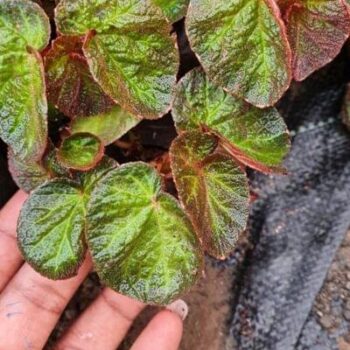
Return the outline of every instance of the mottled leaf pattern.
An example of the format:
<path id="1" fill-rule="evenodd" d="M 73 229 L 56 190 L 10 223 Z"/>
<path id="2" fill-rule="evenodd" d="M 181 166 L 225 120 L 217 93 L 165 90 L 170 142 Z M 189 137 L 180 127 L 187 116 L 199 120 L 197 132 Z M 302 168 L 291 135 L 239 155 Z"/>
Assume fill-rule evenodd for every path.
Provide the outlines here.
<path id="1" fill-rule="evenodd" d="M 49 21 L 44 11 L 40 6 L 29 0 L 1 0 L 0 5 L 0 29 L 2 34 L 0 37 L 0 44 L 12 43 L 14 50 L 16 47 L 18 51 L 25 51 L 26 47 L 21 45 L 24 43 L 33 49 L 40 51 L 45 48 L 48 44 L 50 36 L 50 26 Z"/>
<path id="2" fill-rule="evenodd" d="M 50 33 L 49 21 L 42 9 L 31 1 L 19 0 L 2 0 L 0 4 L 0 137 L 11 147 L 17 158 L 39 160 L 45 150 L 47 134 L 47 106 L 45 94 L 45 85 L 43 77 L 43 69 L 41 59 L 37 51 L 45 47 L 48 41 Z"/>
<path id="3" fill-rule="evenodd" d="M 105 91 L 109 95 L 125 109 L 139 117 L 152 118 L 159 118 L 170 109 L 172 89 L 175 83 L 178 66 L 178 54 L 175 47 L 175 41 L 170 35 L 171 28 L 160 8 L 150 0 L 130 0 L 126 1 L 94 0 L 87 6 L 84 0 L 62 0 L 57 8 L 56 19 L 59 31 L 67 35 L 88 35 L 84 47 L 84 52 L 93 75 Z"/>
<path id="4" fill-rule="evenodd" d="M 293 73 L 296 80 L 300 81 L 335 58 L 340 51 L 350 32 L 350 17 L 343 0 L 290 0 L 285 16 L 287 24 L 288 36 L 293 52 Z"/>
<path id="5" fill-rule="evenodd" d="M 59 162 L 64 166 L 70 169 L 72 169 L 84 171 L 92 169 L 102 158 L 104 153 L 104 147 L 100 139 L 93 135 L 88 133 L 76 133 L 64 139 L 58 151 L 57 157 Z"/>
<path id="6" fill-rule="evenodd" d="M 189 9 L 186 22 L 189 38 L 192 48 L 197 55 L 209 77 L 216 83 L 231 93 L 238 95 L 254 105 L 261 107 L 271 106 L 278 101 L 289 86 L 291 78 L 291 54 L 284 26 L 277 6 L 273 0 L 192 0 Z"/>
<path id="7" fill-rule="evenodd" d="M 218 141 L 215 136 L 196 131 L 182 134 L 174 141 L 170 151 L 173 174 L 180 198 L 186 211 L 190 216 L 201 238 L 205 248 L 210 254 L 218 258 L 227 257 L 234 249 L 240 233 L 245 229 L 249 211 L 249 192 L 248 181 L 245 173 L 230 156 L 223 152 L 217 151 Z"/>
<path id="8" fill-rule="evenodd" d="M 163 12 L 166 16 L 171 22 L 174 22 L 179 20 L 186 15 L 187 9 L 190 2 L 190 0 L 153 0 L 154 3 L 161 8 Z"/>
<path id="9" fill-rule="evenodd" d="M 289 150 L 289 137 L 286 125 L 275 108 L 262 110 L 250 105 L 236 97 L 231 96 L 222 89 L 212 84 L 201 70 L 195 69 L 186 75 L 178 84 L 173 109 L 173 115 L 177 129 L 181 131 L 198 129 L 210 130 L 220 136 L 228 151 L 243 163 L 264 172 L 277 171 L 282 171 L 282 162 Z"/>
<path id="10" fill-rule="evenodd" d="M 68 170 L 60 165 L 57 160 L 56 150 L 53 145 L 49 144 L 48 149 L 41 160 L 37 161 L 29 159 L 24 160 L 17 158 L 10 149 L 8 153 L 8 159 L 9 169 L 13 179 L 19 188 L 28 193 L 49 180 L 58 177 L 64 177 L 69 178 L 70 174 Z"/>
<path id="11" fill-rule="evenodd" d="M 161 191 L 161 177 L 149 166 L 143 163 L 130 163 L 109 172 L 105 177 L 101 179 L 92 194 L 88 209 L 88 221 L 87 238 L 95 267 L 102 281 L 115 290 L 119 292 L 147 303 L 162 304 L 167 304 L 177 295 L 192 285 L 196 279 L 201 267 L 201 254 L 198 250 L 198 244 L 191 224 L 175 199 Z"/>
<path id="12" fill-rule="evenodd" d="M 78 117 L 73 120 L 70 125 L 70 131 L 72 134 L 77 133 L 89 133 L 97 136 L 105 145 L 109 145 L 121 137 L 138 124 L 141 121 L 133 115 L 123 109 L 119 106 L 115 105 L 107 113 L 84 117 Z"/>
<path id="13" fill-rule="evenodd" d="M 111 98 L 106 95 L 100 86 L 96 83 L 91 74 L 85 57 L 82 51 L 82 47 L 84 38 L 75 36 L 62 36 L 53 41 L 51 49 L 45 54 L 45 64 L 47 87 L 47 93 L 49 102 L 56 106 L 62 113 L 72 118 L 79 116 L 89 116 L 101 114 L 106 114 L 112 109 L 115 104 Z"/>
<path id="14" fill-rule="evenodd" d="M 13 179 L 19 188 L 23 190 L 28 193 L 51 178 L 48 172 L 43 165 L 41 161 L 34 161 L 30 160 L 24 161 L 16 157 L 11 150 L 8 153 L 8 162 L 9 170 L 11 174 Z"/>
<path id="15" fill-rule="evenodd" d="M 83 240 L 83 236 L 85 224 L 85 210 L 82 192 L 76 183 L 68 180 L 53 180 L 37 188 L 25 203 L 21 211 L 18 226 L 19 246 L 27 262 L 31 264 L 36 271 L 53 279 L 61 279 L 73 276 L 77 273 L 77 270 L 85 255 L 85 245 Z"/>
<path id="16" fill-rule="evenodd" d="M 19 246 L 25 258 L 33 267 L 38 272 L 51 279 L 62 279 L 71 277 L 75 275 L 85 255 L 86 248 L 84 235 L 86 223 L 86 205 L 97 182 L 110 170 L 117 166 L 117 162 L 105 156 L 100 163 L 94 170 L 83 173 L 77 173 L 74 181 L 66 179 L 56 179 L 45 183 L 33 191 L 21 210 L 18 225 L 18 240 Z"/>

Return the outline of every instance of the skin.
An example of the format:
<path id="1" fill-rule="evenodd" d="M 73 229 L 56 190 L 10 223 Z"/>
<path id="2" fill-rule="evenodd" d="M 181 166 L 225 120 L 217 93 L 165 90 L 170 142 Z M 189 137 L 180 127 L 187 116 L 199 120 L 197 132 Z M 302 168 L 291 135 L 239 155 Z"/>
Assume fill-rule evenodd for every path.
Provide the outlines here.
<path id="1" fill-rule="evenodd" d="M 0 212 L 0 349 L 13 350 L 42 350 L 65 307 L 79 286 L 84 280 L 91 269 L 91 261 L 88 257 L 76 277 L 65 281 L 51 281 L 39 275 L 28 264 L 24 263 L 16 243 L 16 224 L 20 209 L 27 196 L 24 192 L 18 191 Z M 105 288 L 93 303 L 80 316 L 55 346 L 55 350 L 114 350 L 122 341 L 136 316 L 141 312 L 145 305 Z M 166 309 L 158 313 L 150 322 L 133 345 L 132 350 L 174 350 L 178 349 L 182 334 L 182 319 L 176 314 Z"/>

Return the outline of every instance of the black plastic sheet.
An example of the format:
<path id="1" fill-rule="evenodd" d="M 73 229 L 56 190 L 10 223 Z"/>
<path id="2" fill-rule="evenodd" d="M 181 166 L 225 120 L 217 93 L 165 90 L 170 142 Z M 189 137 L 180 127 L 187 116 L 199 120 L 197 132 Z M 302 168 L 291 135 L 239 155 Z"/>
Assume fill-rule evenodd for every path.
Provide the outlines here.
<path id="1" fill-rule="evenodd" d="M 289 350 L 294 349 L 331 350 L 335 345 L 320 328 L 310 314 L 315 299 L 323 284 L 329 267 L 350 225 L 350 134 L 343 125 L 339 116 L 344 93 L 344 87 L 347 77 L 345 60 L 340 57 L 337 61 L 305 82 L 294 86 L 281 104 L 280 110 L 294 136 L 292 150 L 285 164 L 289 172 L 288 176 L 269 176 L 253 173 L 251 178 L 254 192 L 258 195 L 251 212 L 250 232 L 254 243 L 254 249 L 249 253 L 242 276 L 242 280 L 235 282 L 241 284 L 236 300 L 231 328 L 237 349 L 262 350 Z"/>

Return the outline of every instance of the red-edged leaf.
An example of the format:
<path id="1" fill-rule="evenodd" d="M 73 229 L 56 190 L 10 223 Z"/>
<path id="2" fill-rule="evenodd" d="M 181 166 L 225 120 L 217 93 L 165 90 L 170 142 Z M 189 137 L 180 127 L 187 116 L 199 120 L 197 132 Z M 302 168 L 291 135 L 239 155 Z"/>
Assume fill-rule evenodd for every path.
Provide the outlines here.
<path id="1" fill-rule="evenodd" d="M 249 189 L 246 175 L 239 165 L 227 153 L 217 150 L 218 142 L 217 138 L 211 134 L 207 134 L 196 131 L 182 134 L 173 142 L 170 152 L 171 162 L 175 181 L 181 201 L 186 211 L 190 217 L 208 253 L 219 258 L 225 258 L 234 248 L 241 232 L 245 229 L 249 211 Z"/>
<path id="2" fill-rule="evenodd" d="M 87 171 L 95 167 L 101 160 L 104 154 L 104 146 L 100 139 L 93 135 L 88 133 L 76 133 L 64 139 L 58 151 L 58 161 L 64 166 L 69 169 L 71 169 L 83 171 Z"/>
<path id="3" fill-rule="evenodd" d="M 192 0 L 187 14 L 186 25 L 190 42 L 193 50 L 197 55 L 210 79 L 218 85 L 223 87 L 226 91 L 239 96 L 255 106 L 262 107 L 272 106 L 278 101 L 289 86 L 291 79 L 291 52 L 287 38 L 285 27 L 281 17 L 279 9 L 274 0 L 217 0 L 213 1 L 205 0 Z"/>
<path id="4" fill-rule="evenodd" d="M 103 92 L 102 88 L 96 83 L 91 74 L 86 60 L 82 51 L 82 47 L 84 38 L 77 36 L 61 36 L 52 43 L 52 46 L 45 56 L 45 63 L 48 100 L 67 116 L 73 118 L 79 116 L 90 116 L 109 112 L 115 104 L 113 100 Z"/>
<path id="5" fill-rule="evenodd" d="M 289 1 L 282 1 L 280 5 L 285 11 L 285 18 L 287 25 L 288 36 L 293 52 L 293 73 L 294 77 L 297 81 L 301 81 L 315 71 L 333 60 L 340 51 L 350 32 L 350 18 L 349 13 L 343 0 L 291 0 Z"/>

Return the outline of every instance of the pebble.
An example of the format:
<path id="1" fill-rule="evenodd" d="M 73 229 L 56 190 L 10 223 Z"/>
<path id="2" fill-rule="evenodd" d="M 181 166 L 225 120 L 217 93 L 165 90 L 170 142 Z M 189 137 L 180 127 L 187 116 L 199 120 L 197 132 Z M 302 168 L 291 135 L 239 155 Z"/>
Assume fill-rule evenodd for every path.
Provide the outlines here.
<path id="1" fill-rule="evenodd" d="M 326 315 L 324 316 L 320 319 L 320 321 L 321 325 L 325 328 L 328 329 L 332 327 L 333 325 L 333 320 L 331 316 L 327 315 Z"/>
<path id="2" fill-rule="evenodd" d="M 345 310 L 343 313 L 344 318 L 348 321 L 350 321 L 350 310 Z"/>

